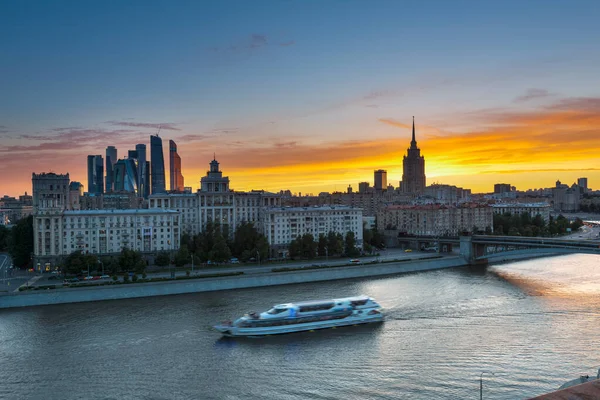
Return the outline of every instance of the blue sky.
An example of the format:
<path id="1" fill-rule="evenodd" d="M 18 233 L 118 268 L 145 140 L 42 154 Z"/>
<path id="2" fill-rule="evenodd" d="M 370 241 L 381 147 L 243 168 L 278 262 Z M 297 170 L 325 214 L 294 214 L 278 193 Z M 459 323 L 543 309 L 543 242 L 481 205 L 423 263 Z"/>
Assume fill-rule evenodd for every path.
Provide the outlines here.
<path id="1" fill-rule="evenodd" d="M 397 137 L 404 141 L 410 133 L 405 129 L 395 130 L 377 121 L 387 117 L 406 122 L 416 114 L 418 123 L 458 134 L 471 132 L 486 124 L 468 114 L 482 110 L 515 109 L 514 99 L 532 89 L 546 90 L 546 98 L 593 98 L 598 95 L 600 2 L 594 1 L 301 1 L 200 1 L 7 1 L 0 3 L 0 135 L 0 152 L 15 153 L 9 146 L 21 145 L 22 158 L 35 149 L 22 148 L 42 141 L 70 127 L 107 133 L 118 126 L 107 121 L 146 124 L 172 123 L 179 129 L 168 132 L 168 138 L 199 136 L 194 146 L 180 144 L 185 172 L 194 187 L 214 150 L 222 154 L 233 172 L 264 166 L 225 151 L 234 142 L 250 151 L 287 142 L 288 147 L 333 145 L 342 141 Z M 56 171 L 66 167 L 82 179 L 86 161 L 82 155 L 79 164 L 43 157 Z M 132 145 L 156 131 L 151 127 L 130 127 L 120 134 Z M 107 144 L 79 142 L 80 154 L 101 153 Z M 522 102 L 517 109 L 536 110 L 540 103 Z M 365 171 L 378 168 L 376 159 L 372 167 L 357 163 Z M 0 179 L 0 188 L 17 185 Z M 275 179 L 282 189 L 286 181 Z M 298 182 L 298 188 L 306 187 L 306 182 Z"/>

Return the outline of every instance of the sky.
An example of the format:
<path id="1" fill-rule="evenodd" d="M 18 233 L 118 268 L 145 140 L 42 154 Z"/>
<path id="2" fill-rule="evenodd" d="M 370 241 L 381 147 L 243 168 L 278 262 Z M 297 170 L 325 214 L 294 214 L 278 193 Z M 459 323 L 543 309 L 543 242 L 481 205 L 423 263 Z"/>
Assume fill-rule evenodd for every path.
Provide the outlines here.
<path id="1" fill-rule="evenodd" d="M 554 186 L 556 180 L 571 184 L 579 177 L 588 177 L 590 187 L 600 188 L 600 1 L 334 1 L 177 1 L 8 0 L 0 2 L 0 194 L 16 195 L 31 191 L 31 172 L 68 173 L 87 187 L 86 155 L 105 153 L 106 146 L 117 146 L 120 159 L 139 142 L 149 145 L 149 136 L 161 130 L 168 178 L 168 139 L 177 142 L 186 186 L 197 188 L 214 154 L 234 190 L 288 190 L 304 194 L 357 188 L 360 181 L 373 182 L 373 170 L 386 168 L 389 183 L 397 187 L 402 175 L 402 159 L 410 143 L 410 125 L 415 117 L 418 144 L 425 159 L 427 184 L 444 183 L 483 192 L 492 192 L 494 183 L 510 183 L 520 190 Z"/>

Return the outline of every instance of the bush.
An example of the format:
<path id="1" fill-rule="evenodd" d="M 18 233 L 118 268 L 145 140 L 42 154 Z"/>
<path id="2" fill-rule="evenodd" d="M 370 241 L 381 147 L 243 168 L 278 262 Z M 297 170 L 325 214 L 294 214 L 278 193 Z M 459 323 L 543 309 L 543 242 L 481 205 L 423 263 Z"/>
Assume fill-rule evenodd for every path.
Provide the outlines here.
<path id="1" fill-rule="evenodd" d="M 189 277 L 190 277 L 190 272 L 188 269 L 186 272 L 186 276 Z"/>
<path id="2" fill-rule="evenodd" d="M 147 278 L 147 274 L 144 272 L 142 275 L 142 279 L 146 279 Z"/>
<path id="3" fill-rule="evenodd" d="M 137 274 L 134 274 L 131 279 L 133 280 L 131 281 L 135 283 L 136 281 L 137 283 L 138 278 Z"/>
<path id="4" fill-rule="evenodd" d="M 117 280 L 118 282 L 118 276 L 114 275 L 112 276 L 112 280 L 116 282 Z"/>
<path id="5" fill-rule="evenodd" d="M 123 283 L 128 283 L 130 282 L 129 275 L 127 274 L 126 273 L 123 277 Z"/>

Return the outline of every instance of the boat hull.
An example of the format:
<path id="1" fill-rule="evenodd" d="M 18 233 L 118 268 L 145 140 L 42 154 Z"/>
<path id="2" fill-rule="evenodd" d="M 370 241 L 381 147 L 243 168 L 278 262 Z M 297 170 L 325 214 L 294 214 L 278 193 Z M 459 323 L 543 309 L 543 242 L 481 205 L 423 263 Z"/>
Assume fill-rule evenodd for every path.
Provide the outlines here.
<path id="1" fill-rule="evenodd" d="M 225 336 L 230 337 L 260 337 L 309 331 L 332 328 L 349 326 L 383 322 L 384 318 L 383 314 L 379 313 L 378 314 L 357 316 L 353 315 L 342 319 L 321 321 L 286 325 L 282 325 L 267 327 L 240 327 L 225 325 L 219 325 L 213 327 Z"/>

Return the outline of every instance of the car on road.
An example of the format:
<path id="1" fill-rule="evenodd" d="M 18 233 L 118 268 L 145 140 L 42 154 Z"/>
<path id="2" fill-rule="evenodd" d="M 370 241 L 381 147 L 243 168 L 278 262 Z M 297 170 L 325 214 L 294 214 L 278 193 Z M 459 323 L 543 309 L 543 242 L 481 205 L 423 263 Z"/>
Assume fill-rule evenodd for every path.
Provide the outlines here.
<path id="1" fill-rule="evenodd" d="M 94 277 L 92 276 L 86 276 L 85 275 L 84 280 L 93 280 Z"/>
<path id="2" fill-rule="evenodd" d="M 230 261 L 231 264 L 239 264 L 239 259 L 237 258 L 231 258 Z"/>
<path id="3" fill-rule="evenodd" d="M 355 264 L 359 264 L 361 263 L 360 259 L 352 259 L 351 258 L 350 263 Z"/>
<path id="4" fill-rule="evenodd" d="M 101 274 L 100 279 L 110 279 L 110 275 L 102 275 Z"/>
<path id="5" fill-rule="evenodd" d="M 412 249 L 405 249 L 404 252 L 407 253 L 412 252 Z"/>
<path id="6" fill-rule="evenodd" d="M 60 271 L 54 270 L 55 271 L 51 271 L 51 273 L 52 275 L 56 275 L 60 274 Z"/>

